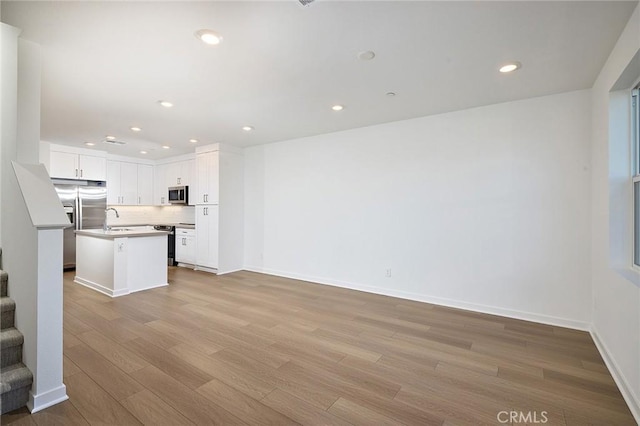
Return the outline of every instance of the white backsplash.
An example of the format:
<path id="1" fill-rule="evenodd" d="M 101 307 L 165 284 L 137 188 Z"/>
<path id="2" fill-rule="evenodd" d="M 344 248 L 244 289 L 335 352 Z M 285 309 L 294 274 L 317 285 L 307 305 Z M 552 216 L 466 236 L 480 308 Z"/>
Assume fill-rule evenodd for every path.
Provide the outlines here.
<path id="1" fill-rule="evenodd" d="M 112 226 L 158 224 L 195 223 L 195 206 L 122 206 L 116 205 L 108 207 L 114 207 L 118 212 L 120 217 L 116 218 L 114 212 L 110 211 L 108 213 L 107 225 Z"/>

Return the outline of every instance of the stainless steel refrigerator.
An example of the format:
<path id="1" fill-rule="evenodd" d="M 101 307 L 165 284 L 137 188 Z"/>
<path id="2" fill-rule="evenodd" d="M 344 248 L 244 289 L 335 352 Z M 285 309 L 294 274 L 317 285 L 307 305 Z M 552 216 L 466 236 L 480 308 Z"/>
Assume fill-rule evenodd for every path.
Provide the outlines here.
<path id="1" fill-rule="evenodd" d="M 102 228 L 105 215 L 105 210 L 107 206 L 107 191 L 106 182 L 98 181 L 84 181 L 53 179 L 52 181 L 72 226 L 64 229 L 63 250 L 63 265 L 64 269 L 75 268 L 76 260 L 76 241 L 75 230 L 86 229 L 93 229 Z"/>

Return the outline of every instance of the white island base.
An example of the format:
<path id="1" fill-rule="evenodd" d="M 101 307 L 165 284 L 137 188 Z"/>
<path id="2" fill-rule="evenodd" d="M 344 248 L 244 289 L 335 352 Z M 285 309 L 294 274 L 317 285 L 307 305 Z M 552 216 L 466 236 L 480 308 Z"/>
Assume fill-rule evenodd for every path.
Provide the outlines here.
<path id="1" fill-rule="evenodd" d="M 122 232 L 95 230 L 76 231 L 76 271 L 75 282 L 112 297 L 120 296 L 139 291 L 168 285 L 167 278 L 167 231 L 154 231 Z"/>

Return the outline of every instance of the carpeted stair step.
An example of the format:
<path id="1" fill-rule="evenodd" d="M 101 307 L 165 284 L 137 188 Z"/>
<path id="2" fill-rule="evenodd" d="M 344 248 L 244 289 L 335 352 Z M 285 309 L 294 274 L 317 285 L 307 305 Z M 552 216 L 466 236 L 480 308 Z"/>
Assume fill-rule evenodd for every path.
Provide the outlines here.
<path id="1" fill-rule="evenodd" d="M 2 330 L 14 327 L 15 309 L 15 301 L 8 297 L 0 297 L 0 327 Z"/>
<path id="2" fill-rule="evenodd" d="M 24 341 L 23 335 L 15 328 L 9 328 L 0 331 L 0 365 L 4 372 L 4 368 L 20 362 L 22 361 L 22 345 Z"/>
<path id="3" fill-rule="evenodd" d="M 0 297 L 5 297 L 9 294 L 7 293 L 8 281 L 8 275 L 6 271 L 0 270 L 0 287 L 1 285 L 0 292 Z"/>
<path id="4" fill-rule="evenodd" d="M 0 405 L 0 410 L 2 414 L 6 413 L 25 406 L 29 397 L 29 393 L 33 380 L 33 376 L 29 369 L 21 363 L 18 363 L 2 369 L 0 376 L 0 390 L 1 394 Z"/>

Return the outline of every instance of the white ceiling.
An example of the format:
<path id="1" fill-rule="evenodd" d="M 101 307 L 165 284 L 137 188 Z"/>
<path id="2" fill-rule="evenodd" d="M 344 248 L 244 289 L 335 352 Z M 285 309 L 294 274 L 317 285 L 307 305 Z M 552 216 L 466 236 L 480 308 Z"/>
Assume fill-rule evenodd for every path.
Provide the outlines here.
<path id="1" fill-rule="evenodd" d="M 131 2 L 1 1 L 1 21 L 22 29 L 22 38 L 42 44 L 42 140 L 84 147 L 84 141 L 97 142 L 96 148 L 117 154 L 156 159 L 193 151 L 192 137 L 202 144 L 220 142 L 242 147 L 508 101 L 590 87 L 638 2 L 589 1 L 549 2 L 509 1 L 505 2 L 339 1 L 317 0 L 305 8 L 297 0 L 245 2 Z M 193 36 L 196 29 L 209 28 L 223 34 L 224 42 L 216 47 L 205 45 Z M 498 65 L 511 60 L 521 61 L 523 68 L 509 75 L 498 74 Z M 114 147 L 100 142 L 109 134 L 128 144 Z M 372 61 L 358 61 L 357 54 L 370 49 L 377 54 Z M 156 101 L 163 99 L 176 104 L 171 110 L 160 107 Z M 333 112 L 330 107 L 337 103 L 346 105 L 342 112 Z M 128 130 L 132 125 L 144 129 L 139 134 Z M 243 125 L 254 126 L 252 133 L 240 130 Z M 146 156 L 139 154 L 140 149 L 150 151 Z"/>

